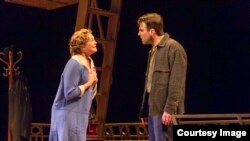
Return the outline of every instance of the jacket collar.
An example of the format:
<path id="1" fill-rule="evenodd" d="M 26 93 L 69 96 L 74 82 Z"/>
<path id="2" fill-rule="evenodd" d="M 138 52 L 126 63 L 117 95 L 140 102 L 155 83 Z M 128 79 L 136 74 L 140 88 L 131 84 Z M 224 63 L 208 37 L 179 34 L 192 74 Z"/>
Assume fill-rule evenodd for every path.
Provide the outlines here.
<path id="1" fill-rule="evenodd" d="M 160 47 L 164 47 L 167 41 L 170 37 L 171 36 L 167 33 L 165 33 L 164 36 L 157 46 Z"/>

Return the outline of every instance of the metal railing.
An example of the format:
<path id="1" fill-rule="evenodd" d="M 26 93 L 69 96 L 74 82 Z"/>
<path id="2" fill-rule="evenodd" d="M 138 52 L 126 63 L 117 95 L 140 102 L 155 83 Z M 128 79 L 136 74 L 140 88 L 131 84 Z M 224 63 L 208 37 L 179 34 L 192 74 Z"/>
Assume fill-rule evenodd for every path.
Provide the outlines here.
<path id="1" fill-rule="evenodd" d="M 145 141 L 149 138 L 148 137 L 147 127 L 142 125 L 141 123 L 108 123 L 104 125 L 104 130 L 103 137 L 98 137 L 94 135 L 88 135 L 87 137 L 88 139 L 86 140 L 96 140 L 94 141 L 101 140 L 138 140 L 142 141 L 145 140 Z M 32 123 L 30 141 L 48 141 L 49 132 L 50 128 L 50 124 L 46 123 Z"/>
<path id="2" fill-rule="evenodd" d="M 248 113 L 244 114 L 195 114 L 173 115 L 173 124 L 176 125 L 188 125 L 186 124 L 193 125 L 206 125 L 210 124 L 217 125 L 228 125 L 232 124 L 245 125 L 250 124 L 250 114 L 246 114 Z"/>
<path id="3" fill-rule="evenodd" d="M 48 141 L 48 139 L 50 128 L 50 124 L 44 123 L 32 123 L 31 131 L 30 140 L 31 141 Z"/>
<path id="4" fill-rule="evenodd" d="M 147 128 L 146 126 L 141 124 L 142 123 L 106 123 L 104 127 L 104 139 L 107 140 L 141 140 L 147 140 L 148 138 L 148 133 Z"/>
<path id="5" fill-rule="evenodd" d="M 229 125 L 233 124 L 244 125 L 249 125 L 250 123 L 250 114 L 187 114 L 183 115 L 173 115 L 173 125 L 212 125 L 210 124 L 217 125 Z M 137 123 L 108 123 L 104 124 L 104 132 L 102 137 L 98 137 L 94 135 L 87 135 L 88 139 L 87 140 L 103 141 L 108 140 L 137 140 L 144 141 L 148 140 L 148 135 L 147 126 L 143 125 L 139 122 L 135 122 Z M 50 124 L 44 123 L 32 123 L 32 127 L 31 132 L 30 141 L 48 141 L 49 130 L 50 128 Z"/>

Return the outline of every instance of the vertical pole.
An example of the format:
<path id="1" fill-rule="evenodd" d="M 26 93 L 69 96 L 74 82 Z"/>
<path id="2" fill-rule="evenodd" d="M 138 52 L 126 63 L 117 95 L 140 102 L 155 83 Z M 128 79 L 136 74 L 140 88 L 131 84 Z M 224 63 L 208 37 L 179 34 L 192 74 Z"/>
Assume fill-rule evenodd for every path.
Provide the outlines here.
<path id="1" fill-rule="evenodd" d="M 14 75 L 13 71 L 14 73 L 13 69 L 14 71 L 13 66 L 13 52 L 11 51 L 8 52 L 9 64 L 9 69 L 8 67 L 9 73 L 8 71 L 9 75 L 8 73 L 9 77 L 9 87 L 8 91 L 9 90 L 12 88 L 14 79 Z M 10 96 L 7 97 L 9 97 L 8 104 L 8 141 L 12 141 L 13 140 L 12 135 L 12 131 L 10 123 L 11 119 L 10 110 L 10 102 L 9 104 L 10 100 Z"/>
<path id="2" fill-rule="evenodd" d="M 14 78 L 14 74 L 13 61 L 14 63 L 13 58 L 13 52 L 11 51 L 10 50 L 8 55 L 9 59 L 9 89 L 11 89 L 13 85 Z"/>

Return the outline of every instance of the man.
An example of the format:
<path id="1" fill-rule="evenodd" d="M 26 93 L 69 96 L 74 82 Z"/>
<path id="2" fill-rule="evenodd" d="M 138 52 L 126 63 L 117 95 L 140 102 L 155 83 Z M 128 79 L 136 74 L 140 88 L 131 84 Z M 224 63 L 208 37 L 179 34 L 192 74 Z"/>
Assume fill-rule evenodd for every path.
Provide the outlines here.
<path id="1" fill-rule="evenodd" d="M 141 109 L 140 110 L 140 116 L 142 123 L 148 122 L 149 137 L 149 141 L 173 141 L 172 118 L 172 114 L 183 114 L 184 112 L 185 83 L 186 79 L 187 63 L 187 56 L 185 51 L 181 44 L 176 41 L 170 37 L 168 33 L 164 33 L 164 25 L 162 17 L 156 13 L 149 13 L 139 17 L 137 23 L 139 28 L 138 35 L 141 39 L 143 45 L 149 44 L 153 45 L 149 53 L 148 64 L 147 68 L 144 92 Z"/>

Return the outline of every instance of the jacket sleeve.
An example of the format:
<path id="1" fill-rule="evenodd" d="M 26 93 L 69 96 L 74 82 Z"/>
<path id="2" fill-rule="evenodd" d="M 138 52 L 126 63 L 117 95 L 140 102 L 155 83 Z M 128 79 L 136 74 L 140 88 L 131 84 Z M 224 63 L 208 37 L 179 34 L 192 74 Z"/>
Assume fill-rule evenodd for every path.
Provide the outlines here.
<path id="1" fill-rule="evenodd" d="M 164 111 L 169 113 L 172 114 L 176 112 L 177 110 L 178 105 L 182 97 L 183 98 L 185 94 L 185 83 L 186 79 L 187 61 L 187 56 L 185 51 L 181 45 L 177 42 L 175 43 L 173 43 L 170 47 L 172 46 L 171 50 L 170 48 L 169 56 L 170 68 L 171 72 L 169 82 L 168 96 L 165 107 L 164 106 Z"/>

